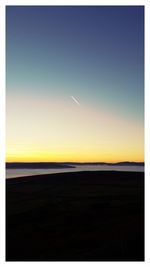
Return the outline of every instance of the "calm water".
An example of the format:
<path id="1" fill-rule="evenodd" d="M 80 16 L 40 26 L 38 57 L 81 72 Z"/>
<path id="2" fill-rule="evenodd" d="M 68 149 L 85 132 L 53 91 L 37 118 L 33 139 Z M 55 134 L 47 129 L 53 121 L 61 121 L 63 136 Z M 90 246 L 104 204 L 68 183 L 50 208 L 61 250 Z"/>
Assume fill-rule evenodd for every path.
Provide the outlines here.
<path id="1" fill-rule="evenodd" d="M 107 171 L 111 170 L 120 171 L 133 171 L 144 172 L 144 167 L 142 166 L 91 166 L 85 165 L 87 166 L 76 166 L 76 168 L 52 169 L 7 169 L 6 172 L 6 178 L 15 178 L 19 177 L 35 175 L 46 174 L 58 173 L 67 172 L 87 171 L 102 171 L 106 170 Z"/>

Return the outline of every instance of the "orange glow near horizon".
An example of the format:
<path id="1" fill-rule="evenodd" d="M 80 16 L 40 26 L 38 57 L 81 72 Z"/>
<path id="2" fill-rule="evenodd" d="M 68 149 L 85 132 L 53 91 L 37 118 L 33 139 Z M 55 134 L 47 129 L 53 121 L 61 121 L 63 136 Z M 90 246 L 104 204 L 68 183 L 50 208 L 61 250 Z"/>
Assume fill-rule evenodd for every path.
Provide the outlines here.
<path id="1" fill-rule="evenodd" d="M 7 101 L 6 158 L 6 162 L 110 162 L 131 161 L 144 162 L 144 133 L 143 128 L 138 122 L 123 118 L 115 114 L 111 114 L 102 107 L 99 109 L 85 104 L 80 106 L 76 105 L 69 97 L 62 100 L 37 97 L 36 99 L 31 97 L 22 97 L 12 96 Z"/>
<path id="2" fill-rule="evenodd" d="M 42 155 L 42 158 L 40 154 L 37 158 L 37 156 L 33 154 L 34 155 L 24 156 L 19 155 L 11 156 L 7 156 L 6 161 L 7 162 L 32 162 L 30 163 L 39 162 L 52 162 L 61 163 L 65 162 L 80 163 L 85 163 L 104 162 L 109 163 L 126 162 L 126 161 L 133 162 L 144 162 L 144 158 L 138 158 L 140 157 L 134 158 L 124 158 L 126 157 L 119 158 L 115 160 L 110 159 L 107 158 L 93 157 L 93 161 L 90 156 L 90 158 L 86 157 L 80 158 L 76 156 L 77 157 L 57 157 L 52 157 L 49 155 Z"/>

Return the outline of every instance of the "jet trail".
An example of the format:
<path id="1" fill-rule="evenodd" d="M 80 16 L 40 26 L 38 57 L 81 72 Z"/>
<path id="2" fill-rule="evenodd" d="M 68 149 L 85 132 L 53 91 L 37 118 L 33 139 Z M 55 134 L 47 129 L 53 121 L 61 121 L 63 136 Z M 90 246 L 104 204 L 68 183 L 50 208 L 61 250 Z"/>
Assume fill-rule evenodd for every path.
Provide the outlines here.
<path id="1" fill-rule="evenodd" d="M 74 96 L 70 96 L 76 104 L 80 106 L 80 104 L 76 98 Z"/>

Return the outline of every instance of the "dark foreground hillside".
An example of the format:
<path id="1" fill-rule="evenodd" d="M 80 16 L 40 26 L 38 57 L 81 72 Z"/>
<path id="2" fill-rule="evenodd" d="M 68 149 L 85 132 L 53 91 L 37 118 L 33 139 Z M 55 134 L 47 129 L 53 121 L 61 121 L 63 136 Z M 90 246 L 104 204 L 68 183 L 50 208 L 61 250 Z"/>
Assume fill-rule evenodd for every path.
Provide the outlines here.
<path id="1" fill-rule="evenodd" d="M 53 174 L 13 179 L 6 180 L 6 202 L 7 206 L 6 215 L 7 224 L 6 229 L 6 260 L 9 261 L 144 261 L 144 173 L 137 172 L 96 172 L 84 172 Z"/>

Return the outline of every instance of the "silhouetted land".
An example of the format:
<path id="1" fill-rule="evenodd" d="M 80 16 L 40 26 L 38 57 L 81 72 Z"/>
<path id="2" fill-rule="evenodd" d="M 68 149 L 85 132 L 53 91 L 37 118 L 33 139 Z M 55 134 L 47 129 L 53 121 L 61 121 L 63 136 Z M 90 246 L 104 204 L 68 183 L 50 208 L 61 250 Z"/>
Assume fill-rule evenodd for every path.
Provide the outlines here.
<path id="1" fill-rule="evenodd" d="M 11 168 L 16 169 L 23 169 L 21 168 L 33 169 L 31 168 L 38 169 L 43 168 L 45 169 L 50 168 L 54 169 L 55 167 L 55 169 L 59 168 L 57 169 L 66 168 L 74 168 L 74 166 L 69 165 L 65 163 L 57 163 L 53 162 L 55 163 L 41 162 L 33 162 L 35 163 L 29 162 L 7 162 L 6 164 L 6 168 L 9 169 Z"/>
<path id="2" fill-rule="evenodd" d="M 22 178 L 8 179 L 6 182 L 7 223 L 6 230 L 6 260 L 9 261 L 144 261 L 144 173 L 136 172 L 95 171 L 93 172 L 83 172 L 42 175 Z"/>
<path id="3" fill-rule="evenodd" d="M 144 166 L 144 162 L 120 162 L 116 163 L 98 162 L 81 163 L 69 162 L 65 162 L 61 163 L 55 162 L 6 162 L 6 168 L 8 169 L 12 168 L 15 169 L 28 168 L 28 169 L 32 168 L 36 169 L 43 168 L 47 169 L 48 168 L 59 168 L 57 169 L 64 168 L 75 168 L 75 165 L 82 166 L 88 165 L 95 166 L 103 165 L 114 166 Z"/>

